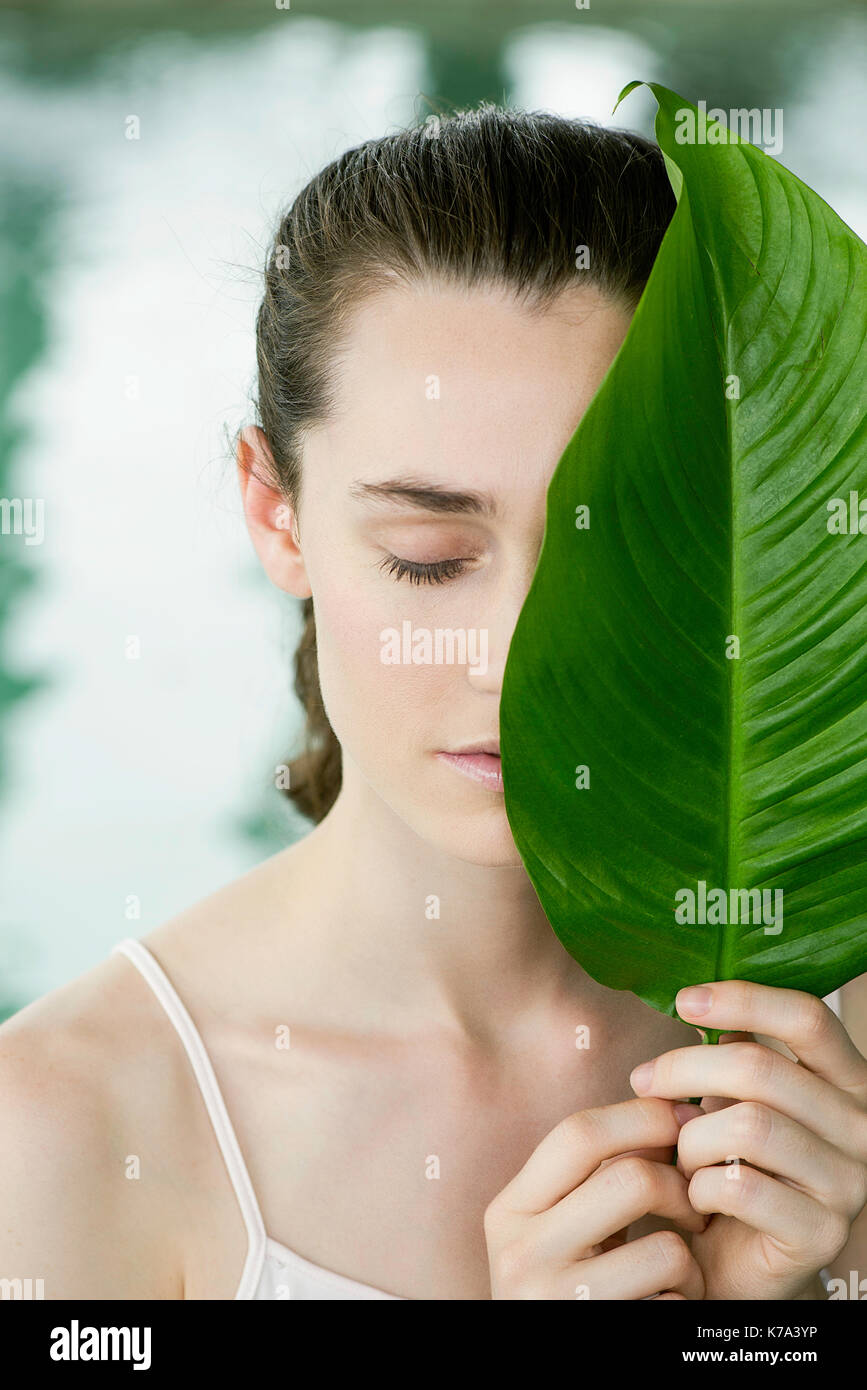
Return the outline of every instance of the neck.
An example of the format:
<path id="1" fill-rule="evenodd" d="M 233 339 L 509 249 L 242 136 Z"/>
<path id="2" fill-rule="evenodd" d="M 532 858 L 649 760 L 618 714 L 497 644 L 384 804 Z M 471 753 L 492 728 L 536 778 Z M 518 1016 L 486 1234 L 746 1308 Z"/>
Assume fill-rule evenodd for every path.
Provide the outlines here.
<path id="1" fill-rule="evenodd" d="M 564 950 L 546 918 L 523 864 L 487 867 L 465 861 L 424 840 L 384 802 L 351 764 L 344 764 L 344 785 L 327 817 L 289 853 L 297 856 L 294 878 L 304 899 L 304 917 L 316 921 L 316 932 L 305 936 L 305 968 L 329 972 L 332 992 L 345 986 L 347 1005 L 355 1015 L 404 1029 L 443 1027 L 475 1037 L 497 1037 L 526 1028 L 529 1015 L 550 1020 L 558 1004 L 570 1008 L 604 992 Z"/>

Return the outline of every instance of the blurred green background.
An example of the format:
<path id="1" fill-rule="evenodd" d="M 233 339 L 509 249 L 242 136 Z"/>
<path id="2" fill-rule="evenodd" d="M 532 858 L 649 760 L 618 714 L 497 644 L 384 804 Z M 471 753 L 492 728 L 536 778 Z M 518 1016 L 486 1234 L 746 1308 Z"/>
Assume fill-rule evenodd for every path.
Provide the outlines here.
<path id="1" fill-rule="evenodd" d="M 653 100 L 639 91 L 609 117 L 620 87 L 633 78 L 657 80 L 709 106 L 783 109 L 785 142 L 779 159 L 818 191 L 863 238 L 867 232 L 867 147 L 861 137 L 867 67 L 867 15 L 861 3 L 790 0 L 592 0 L 588 8 L 551 0 L 292 0 L 291 6 L 236 0 L 37 3 L 0 6 L 0 299 L 2 306 L 0 498 L 43 500 L 44 536 L 38 544 L 6 527 L 0 542 L 0 1018 L 96 963 L 122 935 L 140 935 L 305 831 L 274 788 L 274 768 L 294 747 L 301 723 L 290 685 L 298 612 L 260 574 L 241 521 L 227 438 L 251 413 L 258 272 L 276 212 L 322 164 L 364 139 L 485 98 L 652 132 Z M 140 121 L 139 139 L 127 139 L 130 116 Z"/>

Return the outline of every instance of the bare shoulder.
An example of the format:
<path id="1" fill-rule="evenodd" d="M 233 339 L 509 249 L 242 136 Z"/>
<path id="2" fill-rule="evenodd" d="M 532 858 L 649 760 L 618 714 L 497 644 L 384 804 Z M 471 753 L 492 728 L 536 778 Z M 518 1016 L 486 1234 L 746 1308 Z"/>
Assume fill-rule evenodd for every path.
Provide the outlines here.
<path id="1" fill-rule="evenodd" d="M 0 1279 L 42 1279 L 45 1298 L 182 1298 L 183 1272 L 176 1198 L 166 1166 L 166 1135 L 187 1083 L 179 1059 L 166 1050 L 154 1001 L 128 960 L 112 955 L 89 971 L 24 1008 L 0 1026 L 0 1167 Z"/>
<path id="2" fill-rule="evenodd" d="M 81 976 L 33 1002 L 0 1026 L 0 1279 L 43 1280 L 44 1298 L 132 1299 L 233 1298 L 246 1252 L 246 1230 L 189 1057 L 154 992 L 128 957 L 114 953 Z M 242 992 L 247 974 L 254 983 L 269 977 L 269 961 L 255 947 L 256 925 L 278 912 L 285 918 L 286 862 L 297 848 L 293 845 L 184 910 L 140 939 L 166 974 L 204 1037 L 220 1039 L 226 1000 Z"/>
<path id="3" fill-rule="evenodd" d="M 227 1008 L 245 1000 L 253 1007 L 254 998 L 266 992 L 274 970 L 274 942 L 280 942 L 290 957 L 297 923 L 314 918 L 318 908 L 306 868 L 312 835 L 281 850 L 188 907 L 142 938 L 188 1008 L 199 1030 L 212 1036 Z"/>

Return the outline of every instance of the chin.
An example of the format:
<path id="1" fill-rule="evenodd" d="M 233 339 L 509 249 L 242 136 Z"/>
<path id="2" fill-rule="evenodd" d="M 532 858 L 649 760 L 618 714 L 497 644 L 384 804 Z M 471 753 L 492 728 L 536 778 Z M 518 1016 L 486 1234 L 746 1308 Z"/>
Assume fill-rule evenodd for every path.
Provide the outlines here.
<path id="1" fill-rule="evenodd" d="M 428 838 L 445 852 L 464 862 L 484 867 L 522 867 L 522 861 L 515 844 L 503 803 L 501 798 L 499 806 L 474 812 L 456 812 L 448 816 L 448 821 L 429 828 Z"/>

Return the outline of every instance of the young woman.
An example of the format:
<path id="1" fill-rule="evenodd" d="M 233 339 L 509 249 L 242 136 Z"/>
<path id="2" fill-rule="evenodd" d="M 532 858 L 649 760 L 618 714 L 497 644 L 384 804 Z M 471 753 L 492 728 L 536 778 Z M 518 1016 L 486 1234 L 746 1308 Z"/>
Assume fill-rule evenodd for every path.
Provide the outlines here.
<path id="1" fill-rule="evenodd" d="M 308 183 L 281 221 L 269 256 L 258 323 L 259 421 L 238 438 L 239 476 L 251 541 L 271 581 L 304 602 L 307 626 L 297 657 L 297 687 L 309 711 L 310 749 L 291 769 L 290 793 L 315 824 L 302 840 L 13 1017 L 0 1030 L 0 1278 L 43 1278 L 46 1299 L 465 1299 L 822 1298 L 827 1274 L 866 1266 L 867 1063 L 830 1006 L 806 994 L 730 981 L 678 999 L 682 1017 L 734 1032 L 728 1045 L 701 1047 L 696 1027 L 652 1011 L 631 994 L 602 988 L 565 952 L 548 924 L 510 836 L 498 765 L 498 703 L 507 647 L 539 558 L 548 483 L 564 448 L 621 345 L 675 203 L 658 149 L 637 136 L 488 106 L 352 149 Z M 486 632 L 487 665 L 384 663 L 380 634 L 404 624 Z M 590 269 L 576 269 L 577 246 L 590 247 Z M 575 1048 L 577 1026 L 589 1027 L 590 1048 Z"/>

